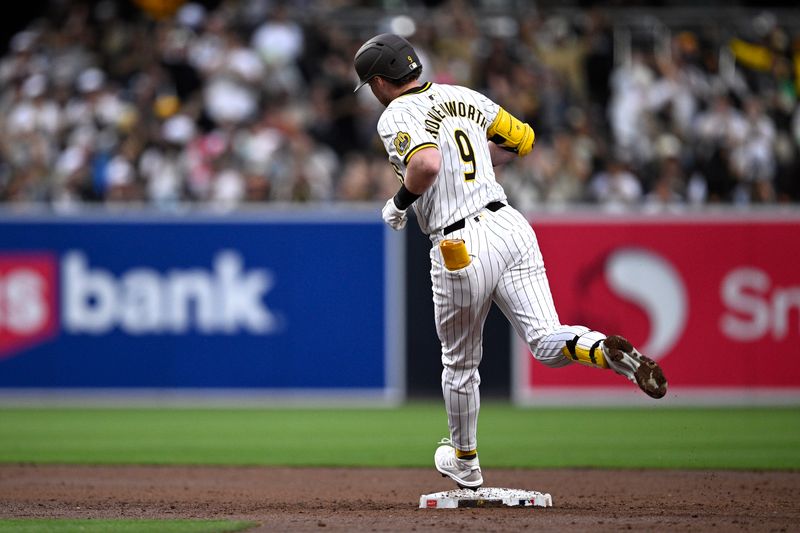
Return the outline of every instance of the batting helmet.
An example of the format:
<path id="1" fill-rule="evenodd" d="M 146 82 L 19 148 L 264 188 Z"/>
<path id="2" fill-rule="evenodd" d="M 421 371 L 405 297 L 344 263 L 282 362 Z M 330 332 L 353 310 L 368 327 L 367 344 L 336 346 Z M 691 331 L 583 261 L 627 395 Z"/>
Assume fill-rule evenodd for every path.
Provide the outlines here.
<path id="1" fill-rule="evenodd" d="M 354 60 L 355 69 L 359 77 L 359 82 L 354 91 L 359 89 L 375 76 L 381 76 L 391 80 L 397 80 L 401 79 L 414 70 L 421 66 L 420 60 L 410 43 L 404 38 L 394 34 L 386 33 L 375 36 L 362 45 L 356 54 Z"/>

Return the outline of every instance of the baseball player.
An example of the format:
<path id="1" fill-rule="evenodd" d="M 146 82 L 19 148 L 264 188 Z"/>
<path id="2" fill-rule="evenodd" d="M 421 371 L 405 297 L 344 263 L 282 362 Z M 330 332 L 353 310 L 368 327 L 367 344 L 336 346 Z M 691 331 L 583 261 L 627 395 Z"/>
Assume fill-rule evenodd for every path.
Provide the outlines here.
<path id="1" fill-rule="evenodd" d="M 442 440 L 434 456 L 435 467 L 444 476 L 452 478 L 459 486 L 476 489 L 483 484 L 477 449 L 477 426 L 480 404 L 478 367 L 481 360 L 483 327 L 492 302 L 496 302 L 516 331 L 528 344 L 535 359 L 550 367 L 561 367 L 576 362 L 614 371 L 635 383 L 648 395 L 658 399 L 666 394 L 667 382 L 657 363 L 639 353 L 623 336 L 608 336 L 583 326 L 561 325 L 555 309 L 536 236 L 526 218 L 508 204 L 503 188 L 496 182 L 493 167 L 528 154 L 534 146 L 535 132 L 486 96 L 464 87 L 419 81 L 423 66 L 409 41 L 394 34 L 380 34 L 365 42 L 355 55 L 354 64 L 359 80 L 356 91 L 367 84 L 385 108 L 376 127 L 401 185 L 395 196 L 387 201 L 382 211 L 383 220 L 397 231 L 405 228 L 408 208 L 413 205 L 422 231 L 431 238 L 431 276 L 437 332 L 442 346 L 442 387 L 451 438 Z"/>

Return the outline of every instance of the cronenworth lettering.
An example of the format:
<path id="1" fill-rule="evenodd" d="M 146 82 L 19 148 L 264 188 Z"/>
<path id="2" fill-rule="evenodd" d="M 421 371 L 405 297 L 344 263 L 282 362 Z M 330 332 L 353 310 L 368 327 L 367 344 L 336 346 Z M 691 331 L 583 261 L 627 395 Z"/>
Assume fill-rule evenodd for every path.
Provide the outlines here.
<path id="1" fill-rule="evenodd" d="M 104 269 L 90 266 L 86 255 L 77 251 L 69 251 L 63 256 L 62 273 L 64 286 L 63 303 L 65 329 L 72 333 L 103 334 L 117 327 L 128 334 L 137 335 L 163 333 L 181 334 L 193 329 L 205 334 L 233 334 L 243 330 L 255 334 L 266 334 L 276 329 L 276 318 L 264 303 L 264 297 L 274 285 L 273 277 L 268 271 L 261 269 L 244 270 L 242 257 L 236 251 L 220 251 L 213 259 L 213 271 L 196 268 L 171 270 L 163 273 L 149 268 L 134 268 L 118 276 Z"/>
<path id="2" fill-rule="evenodd" d="M 475 122 L 483 129 L 488 129 L 489 124 L 488 121 L 481 111 L 472 104 L 465 104 L 464 102 L 449 101 L 438 104 L 434 104 L 428 111 L 424 123 L 426 131 L 431 134 L 434 138 L 438 138 L 439 130 L 442 122 L 449 117 L 457 117 L 466 118 Z"/>

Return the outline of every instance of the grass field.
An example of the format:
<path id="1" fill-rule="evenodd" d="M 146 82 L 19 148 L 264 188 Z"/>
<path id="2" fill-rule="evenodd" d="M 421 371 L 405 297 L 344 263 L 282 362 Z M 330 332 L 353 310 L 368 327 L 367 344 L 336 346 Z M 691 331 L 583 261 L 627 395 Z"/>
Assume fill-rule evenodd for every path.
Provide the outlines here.
<path id="1" fill-rule="evenodd" d="M 0 408 L 0 462 L 103 464 L 176 464 L 429 467 L 437 439 L 446 435 L 447 425 L 441 403 L 414 403 L 398 409 L 104 409 Z M 536 468 L 573 467 L 769 469 L 800 469 L 800 410 L 793 408 L 738 408 L 524 409 L 501 403 L 487 403 L 481 410 L 479 438 L 482 463 L 496 467 Z"/>

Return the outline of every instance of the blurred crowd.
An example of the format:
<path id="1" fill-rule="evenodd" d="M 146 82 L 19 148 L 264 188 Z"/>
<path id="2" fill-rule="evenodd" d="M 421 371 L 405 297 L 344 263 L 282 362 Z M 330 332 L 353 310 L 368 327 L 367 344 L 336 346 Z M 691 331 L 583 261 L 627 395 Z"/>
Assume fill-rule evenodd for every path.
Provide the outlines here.
<path id="1" fill-rule="evenodd" d="M 509 164 L 497 173 L 513 202 L 523 210 L 554 204 L 644 205 L 664 208 L 713 203 L 739 204 L 800 202 L 800 27 L 788 27 L 768 12 L 722 29 L 710 19 L 691 28 L 658 26 L 658 31 L 637 32 L 632 25 L 620 29 L 602 9 L 520 13 L 482 12 L 466 1 L 446 1 L 400 15 L 370 11 L 346 1 L 283 3 L 265 0 L 207 3 L 156 2 L 163 10 L 150 11 L 148 1 L 130 4 L 108 1 L 86 3 L 58 2 L 11 38 L 0 65 L 0 203 L 42 203 L 64 211 L 87 204 L 148 205 L 171 210 L 196 202 L 226 211 L 247 203 L 383 201 L 399 186 L 374 129 L 382 109 L 367 89 L 354 94 L 353 55 L 364 40 L 385 30 L 407 35 L 422 56 L 424 80 L 465 85 L 481 91 L 533 126 L 538 138 L 532 155 Z"/>

